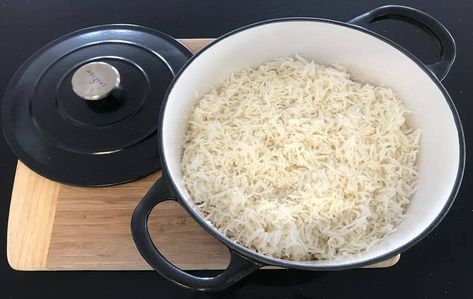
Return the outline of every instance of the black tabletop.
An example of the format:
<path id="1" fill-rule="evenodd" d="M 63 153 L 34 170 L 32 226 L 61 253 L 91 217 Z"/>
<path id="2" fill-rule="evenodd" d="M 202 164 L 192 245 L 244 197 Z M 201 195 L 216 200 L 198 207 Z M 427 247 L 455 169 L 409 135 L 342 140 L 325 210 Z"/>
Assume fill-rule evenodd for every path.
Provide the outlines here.
<path id="1" fill-rule="evenodd" d="M 0 139 L 0 298 L 232 298 L 473 298 L 473 186 L 471 182 L 471 168 L 468 163 L 463 184 L 455 203 L 443 222 L 426 238 L 404 254 L 396 266 L 385 269 L 362 269 L 332 272 L 311 272 L 288 270 L 260 270 L 224 293 L 208 294 L 194 293 L 171 284 L 152 271 L 126 272 L 21 272 L 10 269 L 6 257 L 6 238 L 9 204 L 16 163 L 16 158 L 9 149 L 4 140 Z M 47 42 L 69 32 L 88 26 L 111 23 L 132 23 L 147 26 L 167 33 L 175 37 L 217 37 L 228 31 L 253 22 L 271 18 L 289 16 L 312 16 L 344 21 L 382 4 L 403 4 L 423 10 L 441 21 L 451 32 L 458 45 L 457 59 L 447 78 L 443 82 L 455 102 L 463 122 L 468 148 L 473 137 L 472 103 L 473 87 L 473 2 L 464 0 L 448 1 L 370 1 L 262 0 L 258 1 L 166 0 L 154 1 L 148 0 L 127 1 L 109 0 L 104 1 L 26 0 L 1 0 L 0 8 L 0 95 L 4 92 L 8 80 L 23 61 Z M 440 56 L 438 44 L 426 33 L 410 25 L 393 20 L 373 24 L 371 29 L 388 37 L 401 44 L 427 63 L 433 62 Z M 214 274 L 217 272 L 203 272 L 199 274 Z M 468 152 L 467 161 L 472 157 Z"/>

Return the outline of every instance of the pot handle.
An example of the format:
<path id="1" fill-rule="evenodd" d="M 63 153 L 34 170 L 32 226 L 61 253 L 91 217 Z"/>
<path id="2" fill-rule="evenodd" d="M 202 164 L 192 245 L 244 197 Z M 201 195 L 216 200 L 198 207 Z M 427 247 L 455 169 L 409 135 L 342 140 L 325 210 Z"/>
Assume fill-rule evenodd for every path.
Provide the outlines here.
<path id="1" fill-rule="evenodd" d="M 149 216 L 153 208 L 161 202 L 169 200 L 176 200 L 169 190 L 166 180 L 163 176 L 154 184 L 135 209 L 132 216 L 131 225 L 132 236 L 139 251 L 145 259 L 156 271 L 169 280 L 177 284 L 191 289 L 203 291 L 217 291 L 227 288 L 243 278 L 247 276 L 262 266 L 262 264 L 251 260 L 243 256 L 229 248 L 231 257 L 229 265 L 223 272 L 216 276 L 212 277 L 201 277 L 189 274 L 178 268 L 168 261 L 159 251 L 155 246 L 149 234 L 148 225 L 147 225 Z"/>
<path id="2" fill-rule="evenodd" d="M 368 26 L 371 23 L 384 19 L 399 19 L 411 23 L 432 34 L 440 42 L 441 48 L 441 57 L 439 61 L 433 64 L 426 65 L 430 70 L 439 80 L 443 80 L 448 73 L 455 59 L 456 53 L 456 46 L 453 38 L 449 31 L 445 28 L 443 24 L 431 16 L 419 10 L 405 6 L 393 5 L 388 5 L 386 6 L 378 7 L 347 22 L 362 27 Z"/>

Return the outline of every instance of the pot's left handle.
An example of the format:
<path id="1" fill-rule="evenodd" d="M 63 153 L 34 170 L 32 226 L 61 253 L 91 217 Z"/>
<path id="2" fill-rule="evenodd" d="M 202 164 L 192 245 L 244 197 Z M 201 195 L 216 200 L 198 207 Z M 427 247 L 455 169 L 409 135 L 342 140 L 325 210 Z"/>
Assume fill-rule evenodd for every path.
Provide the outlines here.
<path id="1" fill-rule="evenodd" d="M 161 202 L 168 200 L 175 200 L 168 188 L 166 180 L 163 176 L 156 182 L 137 206 L 132 216 L 131 225 L 132 236 L 139 251 L 145 259 L 156 271 L 169 280 L 177 284 L 191 289 L 205 291 L 217 291 L 227 288 L 256 270 L 263 265 L 246 258 L 234 251 L 230 249 L 231 259 L 227 269 L 218 275 L 213 277 L 201 277 L 193 275 L 183 271 L 172 264 L 163 256 L 155 246 L 149 234 L 148 227 L 148 218 L 153 208 Z"/>

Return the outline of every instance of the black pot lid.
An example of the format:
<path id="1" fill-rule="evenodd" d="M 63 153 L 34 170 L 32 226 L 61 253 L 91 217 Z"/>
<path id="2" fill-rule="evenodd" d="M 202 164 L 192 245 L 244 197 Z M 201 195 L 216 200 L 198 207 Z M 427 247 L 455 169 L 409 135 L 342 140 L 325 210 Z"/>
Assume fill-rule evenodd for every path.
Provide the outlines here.
<path id="1" fill-rule="evenodd" d="M 22 162 L 43 176 L 62 183 L 84 186 L 101 186 L 122 183 L 142 177 L 160 169 L 157 132 L 159 109 L 167 88 L 178 71 L 192 55 L 188 49 L 171 37 L 151 29 L 133 25 L 106 25 L 84 29 L 64 36 L 43 47 L 23 64 L 11 79 L 3 98 L 2 121 L 7 142 Z"/>

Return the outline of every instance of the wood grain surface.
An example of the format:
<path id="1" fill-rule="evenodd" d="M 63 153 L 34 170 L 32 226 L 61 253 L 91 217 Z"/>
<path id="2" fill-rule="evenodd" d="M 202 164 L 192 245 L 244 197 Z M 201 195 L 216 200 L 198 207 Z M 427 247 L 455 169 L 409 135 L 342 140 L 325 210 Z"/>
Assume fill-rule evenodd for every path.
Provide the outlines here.
<path id="1" fill-rule="evenodd" d="M 44 269 L 46 265 L 46 261 L 50 242 L 50 238 L 53 225 L 60 184 L 51 181 L 39 175 L 32 171 L 19 161 L 17 167 L 16 174 L 13 188 L 8 222 L 7 241 L 7 258 L 10 264 L 14 269 L 35 270 Z"/>
<path id="2" fill-rule="evenodd" d="M 7 238 L 7 257 L 12 268 L 19 270 L 138 270 L 151 269 L 138 252 L 131 237 L 130 226 L 131 215 L 137 204 L 152 184 L 160 176 L 160 172 L 130 183 L 111 187 L 95 188 L 76 187 L 59 184 L 38 175 L 18 161 L 11 201 Z M 150 216 L 149 227 L 153 240 L 167 258 L 181 268 L 186 270 L 203 269 L 224 269 L 228 263 L 229 254 L 226 248 L 215 239 L 209 235 L 175 202 L 164 202 L 154 209 Z M 212 39 L 184 39 L 180 41 L 195 53 Z M 397 263 L 399 255 L 386 261 L 370 266 L 374 268 L 389 267 Z"/>

